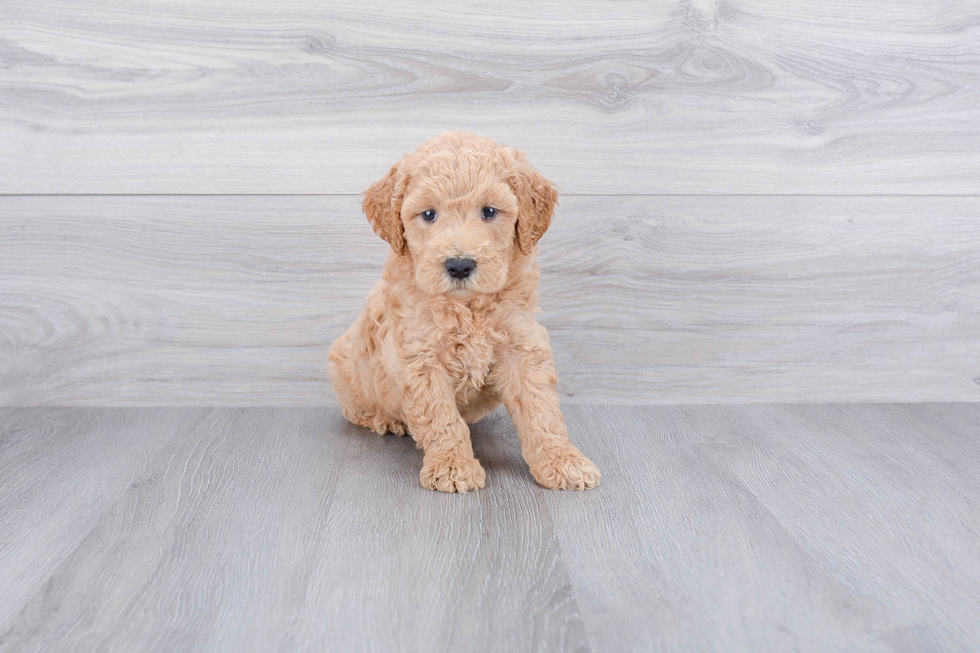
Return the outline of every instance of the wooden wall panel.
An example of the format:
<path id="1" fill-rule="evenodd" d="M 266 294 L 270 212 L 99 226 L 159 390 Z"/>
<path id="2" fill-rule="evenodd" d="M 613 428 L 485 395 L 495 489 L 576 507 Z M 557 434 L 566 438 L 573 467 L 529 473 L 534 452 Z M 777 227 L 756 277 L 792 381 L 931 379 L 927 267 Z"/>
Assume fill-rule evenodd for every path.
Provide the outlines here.
<path id="1" fill-rule="evenodd" d="M 754 401 L 977 401 L 980 389 L 980 197 L 573 197 L 563 197 L 554 226 L 542 241 L 542 320 L 551 333 L 566 403 L 700 403 Z M 388 250 L 362 218 L 357 196 L 137 197 L 0 197 L 0 405 L 317 405 L 334 403 L 322 371 L 326 348 L 356 316 Z"/>
<path id="2" fill-rule="evenodd" d="M 7 1 L 3 4 L 0 41 L 0 193 L 358 193 L 398 157 L 445 129 L 472 130 L 526 149 L 533 161 L 568 193 L 978 194 L 980 188 L 980 5 L 971 0 L 940 2 L 810 2 L 678 0 L 663 3 L 568 1 L 473 3 L 358 2 L 215 0 Z"/>

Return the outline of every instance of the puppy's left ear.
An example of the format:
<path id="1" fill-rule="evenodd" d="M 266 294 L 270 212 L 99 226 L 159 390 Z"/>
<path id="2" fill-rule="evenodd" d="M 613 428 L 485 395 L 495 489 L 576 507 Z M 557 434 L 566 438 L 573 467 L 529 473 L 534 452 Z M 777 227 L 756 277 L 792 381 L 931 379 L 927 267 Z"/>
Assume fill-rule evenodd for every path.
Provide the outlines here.
<path id="1" fill-rule="evenodd" d="M 523 152 L 519 150 L 509 150 L 512 158 L 513 171 L 508 181 L 518 201 L 518 216 L 516 230 L 516 238 L 521 252 L 526 255 L 530 254 L 538 241 L 550 226 L 557 200 L 558 192 L 554 184 L 543 176 L 528 163 Z"/>
<path id="2" fill-rule="evenodd" d="M 407 185 L 407 176 L 400 172 L 401 162 L 392 167 L 387 175 L 373 184 L 365 191 L 362 209 L 377 235 L 389 243 L 395 252 L 401 254 L 405 249 L 404 231 L 400 213 L 405 189 Z"/>

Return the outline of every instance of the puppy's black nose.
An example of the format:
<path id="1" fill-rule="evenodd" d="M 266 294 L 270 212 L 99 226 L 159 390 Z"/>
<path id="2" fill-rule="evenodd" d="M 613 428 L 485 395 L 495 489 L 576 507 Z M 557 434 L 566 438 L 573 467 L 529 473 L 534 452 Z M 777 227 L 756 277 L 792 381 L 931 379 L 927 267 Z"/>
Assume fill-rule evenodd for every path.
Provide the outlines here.
<path id="1" fill-rule="evenodd" d="M 468 277 L 476 267 L 476 263 L 473 259 L 467 258 L 451 258 L 446 260 L 445 267 L 449 275 L 455 279 L 464 279 Z"/>

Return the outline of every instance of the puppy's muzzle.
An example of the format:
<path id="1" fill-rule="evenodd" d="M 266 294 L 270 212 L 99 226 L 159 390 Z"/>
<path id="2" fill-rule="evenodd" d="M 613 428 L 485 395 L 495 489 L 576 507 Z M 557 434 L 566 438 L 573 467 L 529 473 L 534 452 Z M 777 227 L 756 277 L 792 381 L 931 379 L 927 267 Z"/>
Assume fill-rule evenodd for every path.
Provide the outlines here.
<path id="1" fill-rule="evenodd" d="M 460 280 L 468 278 L 476 268 L 476 261 L 469 258 L 450 258 L 445 261 L 445 267 L 448 273 L 451 278 Z"/>

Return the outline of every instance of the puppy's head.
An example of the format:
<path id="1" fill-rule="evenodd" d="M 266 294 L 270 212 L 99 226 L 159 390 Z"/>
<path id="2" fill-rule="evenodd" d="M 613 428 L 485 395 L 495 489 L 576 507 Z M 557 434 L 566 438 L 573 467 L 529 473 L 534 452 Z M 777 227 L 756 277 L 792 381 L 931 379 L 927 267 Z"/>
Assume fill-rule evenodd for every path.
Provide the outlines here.
<path id="1" fill-rule="evenodd" d="M 376 233 L 387 241 L 395 252 L 410 259 L 415 283 L 426 294 L 466 298 L 477 294 L 498 292 L 505 286 L 511 264 L 518 257 L 532 255 L 537 242 L 550 225 L 557 198 L 556 188 L 529 164 L 521 151 L 499 146 L 491 140 L 462 132 L 448 132 L 427 142 L 392 168 L 387 175 L 367 189 L 362 207 Z"/>

